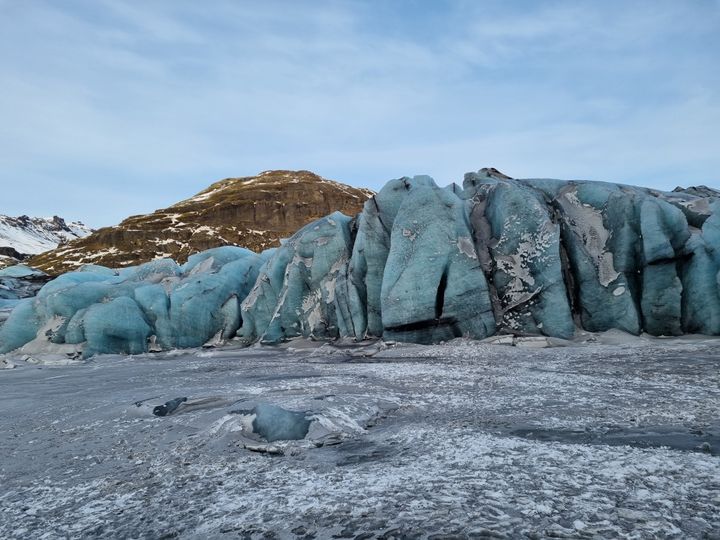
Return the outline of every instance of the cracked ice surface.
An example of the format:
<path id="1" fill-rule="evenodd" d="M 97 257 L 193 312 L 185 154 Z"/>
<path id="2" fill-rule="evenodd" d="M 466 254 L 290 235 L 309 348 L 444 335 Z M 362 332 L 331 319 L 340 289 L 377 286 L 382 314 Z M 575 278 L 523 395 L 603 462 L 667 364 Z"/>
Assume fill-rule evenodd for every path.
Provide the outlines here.
<path id="1" fill-rule="evenodd" d="M 302 348 L 297 340 L 288 348 L 192 350 L 131 357 L 101 355 L 88 362 L 61 367 L 20 363 L 15 369 L 0 371 L 0 538 L 129 537 L 233 538 L 298 537 L 424 538 L 437 533 L 459 537 L 683 538 L 710 537 L 720 529 L 720 375 L 717 339 L 634 339 L 611 334 L 599 337 L 601 344 L 545 349 L 527 349 L 462 341 L 432 346 Z M 251 409 L 264 402 L 317 419 L 306 440 L 279 442 L 272 449 L 244 430 L 248 420 L 232 411 Z M 151 415 L 152 407 L 179 396 L 189 397 L 174 413 L 162 418 Z"/>

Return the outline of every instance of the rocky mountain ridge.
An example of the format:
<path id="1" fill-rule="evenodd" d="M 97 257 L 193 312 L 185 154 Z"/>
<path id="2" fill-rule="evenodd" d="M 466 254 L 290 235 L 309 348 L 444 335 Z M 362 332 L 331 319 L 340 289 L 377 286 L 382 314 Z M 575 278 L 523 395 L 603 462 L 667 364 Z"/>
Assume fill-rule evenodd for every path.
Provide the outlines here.
<path id="1" fill-rule="evenodd" d="M 63 218 L 56 216 L 45 218 L 33 218 L 26 215 L 15 217 L 0 214 L 0 268 L 16 264 L 32 256 L 54 249 L 60 245 L 86 236 L 92 233 L 92 229 L 78 221 L 67 223 Z"/>
<path id="2" fill-rule="evenodd" d="M 237 245 L 259 252 L 267 248 L 280 245 L 280 240 L 291 236 L 301 227 L 336 210 L 352 216 L 360 212 L 365 201 L 373 195 L 373 191 L 353 187 L 321 177 L 309 171 L 274 170 L 261 173 L 257 176 L 223 179 L 192 197 L 146 215 L 131 216 L 116 226 L 101 228 L 88 237 L 66 244 L 57 249 L 32 258 L 29 262 L 32 266 L 54 275 L 75 269 L 89 263 L 116 268 L 134 265 L 165 257 L 183 262 L 194 253 L 224 245 Z"/>

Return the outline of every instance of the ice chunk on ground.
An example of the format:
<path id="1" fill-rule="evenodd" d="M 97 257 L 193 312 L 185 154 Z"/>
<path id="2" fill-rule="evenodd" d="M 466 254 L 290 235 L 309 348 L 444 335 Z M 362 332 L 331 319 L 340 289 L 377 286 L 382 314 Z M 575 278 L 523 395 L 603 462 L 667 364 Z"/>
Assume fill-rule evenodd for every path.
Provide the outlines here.
<path id="1" fill-rule="evenodd" d="M 271 442 L 283 440 L 297 440 L 304 439 L 308 432 L 311 421 L 308 417 L 306 412 L 290 411 L 273 404 L 261 402 L 249 410 L 237 410 L 232 412 L 243 416 L 250 433 L 261 437 L 264 441 Z"/>

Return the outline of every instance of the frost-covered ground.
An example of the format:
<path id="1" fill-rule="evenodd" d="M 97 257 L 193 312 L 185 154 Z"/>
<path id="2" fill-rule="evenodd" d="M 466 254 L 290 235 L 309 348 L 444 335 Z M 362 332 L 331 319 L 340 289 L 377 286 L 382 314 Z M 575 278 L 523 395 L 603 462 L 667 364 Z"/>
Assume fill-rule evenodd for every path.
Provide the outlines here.
<path id="1" fill-rule="evenodd" d="M 428 347 L 399 346 L 377 351 L 379 347 L 216 349 L 131 357 L 103 356 L 78 365 L 35 365 L 24 362 L 0 373 L 0 538 L 217 538 L 425 538 L 520 538 L 720 538 L 720 341 L 704 339 L 611 341 L 599 344 L 546 349 L 534 349 L 463 342 Z M 242 430 L 244 412 L 260 402 L 293 410 L 305 410 L 314 421 L 307 440 L 264 444 Z M 189 398 L 173 414 L 155 417 L 151 408 L 177 396 Z"/>

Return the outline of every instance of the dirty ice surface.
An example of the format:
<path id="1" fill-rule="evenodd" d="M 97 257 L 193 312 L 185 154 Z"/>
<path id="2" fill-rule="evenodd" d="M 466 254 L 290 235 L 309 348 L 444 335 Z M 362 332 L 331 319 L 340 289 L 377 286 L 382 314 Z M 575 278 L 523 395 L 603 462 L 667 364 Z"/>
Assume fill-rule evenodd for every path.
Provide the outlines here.
<path id="1" fill-rule="evenodd" d="M 16 368 L 0 370 L 0 538 L 423 538 L 446 534 L 456 538 L 716 538 L 720 527 L 720 341 L 702 338 L 613 340 L 611 335 L 597 344 L 539 349 L 484 344 L 460 340 L 432 346 L 301 347 L 297 341 L 287 347 L 180 351 L 131 357 L 110 355 L 68 365 L 16 362 Z"/>

